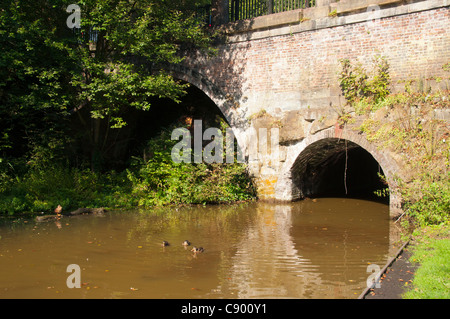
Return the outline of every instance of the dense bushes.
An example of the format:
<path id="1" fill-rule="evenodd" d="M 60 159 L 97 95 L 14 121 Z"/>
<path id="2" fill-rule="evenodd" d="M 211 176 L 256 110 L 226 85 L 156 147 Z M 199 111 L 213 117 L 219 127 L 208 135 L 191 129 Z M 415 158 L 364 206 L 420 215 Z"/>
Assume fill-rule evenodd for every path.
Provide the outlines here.
<path id="1" fill-rule="evenodd" d="M 130 206 L 140 202 L 147 204 L 153 203 L 180 202 L 172 200 L 140 200 L 150 194 L 167 199 L 172 189 L 165 185 L 151 185 L 147 193 L 137 193 L 137 189 L 146 182 L 145 169 L 156 176 L 166 168 L 152 163 L 142 163 L 127 172 L 119 174 L 109 170 L 123 170 L 126 161 L 135 150 L 128 142 L 140 139 L 134 131 L 124 129 L 129 119 L 134 119 L 133 112 L 147 112 L 151 104 L 165 98 L 178 103 L 187 92 L 187 84 L 175 79 L 156 65 L 177 64 L 184 59 L 187 50 L 200 51 L 209 55 L 214 54 L 211 33 L 196 16 L 194 8 L 198 1 L 134 1 L 131 10 L 129 1 L 83 1 L 79 4 L 82 10 L 81 29 L 75 30 L 68 25 L 67 0 L 45 1 L 6 0 L 0 2 L 0 44 L 3 50 L 0 56 L 0 213 L 35 212 L 53 210 L 58 204 L 67 209 L 83 206 Z M 225 195 L 220 199 L 242 197 L 232 190 L 228 194 L 224 185 Z M 223 169 L 212 169 L 216 173 L 220 171 L 216 184 L 221 185 Z M 173 177 L 169 184 L 177 182 Z M 211 200 L 207 198 L 198 201 Z"/>
<path id="2" fill-rule="evenodd" d="M 159 136 L 149 141 L 147 148 L 151 153 L 150 160 L 135 157 L 130 166 L 126 171 L 119 173 L 112 171 L 101 173 L 89 169 L 71 168 L 66 165 L 48 162 L 43 165 L 34 165 L 27 170 L 24 163 L 14 164 L 4 161 L 0 163 L 0 213 L 14 214 L 26 212 L 51 212 L 58 204 L 66 210 L 82 207 L 114 207 L 127 208 L 139 206 L 146 207 L 175 204 L 195 204 L 218 203 L 253 199 L 256 195 L 256 191 L 246 172 L 245 165 L 236 163 L 230 164 L 200 164 L 182 163 L 178 164 L 172 161 L 171 154 L 172 148 L 176 142 L 171 140 L 170 128 L 162 131 Z M 14 166 L 23 168 L 16 170 Z"/>
<path id="3" fill-rule="evenodd" d="M 88 169 L 69 168 L 62 165 L 57 164 L 45 168 L 33 169 L 21 176 L 17 176 L 2 184 L 0 196 L 0 213 L 14 214 L 32 212 L 52 212 L 57 205 L 61 205 L 66 210 L 81 207 L 122 206 L 123 195 L 130 188 L 123 174 L 118 174 L 111 172 L 103 174 L 95 173 Z"/>
<path id="4" fill-rule="evenodd" d="M 135 159 L 134 167 L 128 170 L 128 178 L 133 184 L 133 197 L 140 206 L 145 206 L 186 203 L 190 204 L 207 203 L 215 203 L 246 200 L 256 197 L 256 191 L 246 172 L 245 165 L 237 163 L 228 164 L 184 163 L 176 163 L 172 161 L 171 151 L 176 142 L 171 140 L 171 130 L 167 129 L 162 131 L 159 137 L 152 139 L 149 143 L 148 148 L 152 153 L 150 160 L 146 162 L 139 158 Z"/>
<path id="5" fill-rule="evenodd" d="M 408 214 L 415 219 L 418 224 L 423 226 L 428 225 L 436 225 L 447 222 L 449 221 L 450 207 L 450 172 L 447 176 L 443 176 L 442 179 L 434 182 L 426 183 L 421 191 L 421 197 L 415 201 L 408 204 L 406 206 Z"/>

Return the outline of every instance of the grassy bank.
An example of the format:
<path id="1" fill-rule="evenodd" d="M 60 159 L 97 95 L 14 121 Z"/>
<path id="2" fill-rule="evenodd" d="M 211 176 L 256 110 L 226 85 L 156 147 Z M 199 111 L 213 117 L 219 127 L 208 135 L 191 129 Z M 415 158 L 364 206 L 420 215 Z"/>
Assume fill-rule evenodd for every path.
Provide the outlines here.
<path id="1" fill-rule="evenodd" d="M 444 225 L 434 226 L 430 226 L 418 229 L 414 233 L 413 249 L 413 254 L 410 260 L 413 263 L 418 263 L 420 266 L 416 272 L 413 279 L 412 285 L 409 289 L 402 297 L 406 299 L 450 299 L 450 223 Z"/>
<path id="2" fill-rule="evenodd" d="M 59 204 L 66 210 L 75 209 L 79 207 L 112 207 L 124 205 L 123 196 L 130 188 L 129 183 L 124 176 L 124 174 L 116 174 L 115 172 L 99 173 L 95 173 L 88 169 L 71 168 L 58 164 L 50 166 L 37 168 L 33 168 L 23 174 L 13 176 L 3 180 L 0 196 L 0 214 L 7 215 L 14 215 L 32 213 L 51 213 Z"/>

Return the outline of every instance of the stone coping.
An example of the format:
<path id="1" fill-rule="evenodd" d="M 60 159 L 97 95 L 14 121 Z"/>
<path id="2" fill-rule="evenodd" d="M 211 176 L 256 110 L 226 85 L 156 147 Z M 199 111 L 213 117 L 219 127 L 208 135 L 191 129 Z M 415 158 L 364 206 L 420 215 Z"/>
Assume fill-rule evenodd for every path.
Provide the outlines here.
<path id="1" fill-rule="evenodd" d="M 236 21 L 219 27 L 219 30 L 223 32 L 227 35 L 227 42 L 230 43 L 261 39 L 274 36 L 289 35 L 296 33 L 350 24 L 370 21 L 374 19 L 379 19 L 450 6 L 450 0 L 427 0 L 409 3 L 411 1 L 399 0 L 360 0 L 348 2 L 343 1 L 317 7 L 307 8 L 272 14 L 251 19 Z M 381 9 L 376 12 L 370 8 L 377 8 Z"/>

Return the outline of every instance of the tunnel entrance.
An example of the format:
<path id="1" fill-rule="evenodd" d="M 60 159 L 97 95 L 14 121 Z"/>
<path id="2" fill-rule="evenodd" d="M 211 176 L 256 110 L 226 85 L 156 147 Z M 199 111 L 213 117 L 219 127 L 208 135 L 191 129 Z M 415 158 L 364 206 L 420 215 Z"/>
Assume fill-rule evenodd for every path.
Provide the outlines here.
<path id="1" fill-rule="evenodd" d="M 152 107 L 147 111 L 142 111 L 136 110 L 134 116 L 135 117 L 134 134 L 135 138 L 130 148 L 132 152 L 140 151 L 147 141 L 160 133 L 161 129 L 167 128 L 171 126 L 182 127 L 186 125 L 187 121 L 191 122 L 195 120 L 202 120 L 202 124 L 204 129 L 211 127 L 220 127 L 222 121 L 226 122 L 225 118 L 215 103 L 201 90 L 194 85 L 190 85 L 186 90 L 186 94 L 179 100 L 182 100 L 178 103 L 170 99 L 165 99 L 155 98 L 150 101 Z"/>
<path id="2" fill-rule="evenodd" d="M 370 153 L 357 144 L 348 140 L 333 138 L 326 138 L 315 142 L 308 146 L 304 150 L 299 156 L 293 166 L 292 171 L 293 180 L 301 193 L 302 197 L 347 197 L 374 200 L 389 203 L 389 196 L 383 197 L 377 196 L 374 192 L 387 188 L 387 186 L 379 175 L 384 176 L 383 171 L 379 164 Z"/>
<path id="3" fill-rule="evenodd" d="M 108 121 L 104 120 L 98 123 L 101 127 L 99 139 L 103 147 L 98 154 L 102 171 L 112 170 L 121 171 L 129 167 L 131 159 L 135 157 L 145 157 L 149 140 L 160 135 L 161 131 L 172 127 L 184 127 L 187 120 L 202 120 L 203 128 L 214 127 L 220 127 L 221 121 L 226 121 L 219 108 L 206 94 L 194 85 L 190 85 L 186 90 L 186 94 L 180 98 L 179 104 L 169 98 L 164 99 L 157 97 L 149 98 L 150 109 L 145 111 L 130 107 L 123 112 L 122 116 L 127 125 L 119 129 L 110 129 Z M 84 125 L 80 124 L 79 118 L 87 119 L 87 126 L 94 126 L 94 120 L 90 119 L 90 109 L 80 109 L 78 116 L 72 117 L 73 135 L 78 137 L 73 147 L 77 162 L 90 161 L 92 149 L 88 134 L 84 131 Z"/>

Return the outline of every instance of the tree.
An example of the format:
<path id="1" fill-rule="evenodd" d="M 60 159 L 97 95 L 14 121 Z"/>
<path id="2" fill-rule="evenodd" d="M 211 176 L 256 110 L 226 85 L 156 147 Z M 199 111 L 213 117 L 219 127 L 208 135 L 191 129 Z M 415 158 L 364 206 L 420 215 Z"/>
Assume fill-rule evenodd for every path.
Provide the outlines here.
<path id="1" fill-rule="evenodd" d="M 76 70 L 76 60 L 67 40 L 71 33 L 67 30 L 58 27 L 60 21 L 65 19 L 65 12 L 61 9 L 62 1 L 53 1 L 51 6 L 47 1 L 40 0 L 32 2 L 19 0 L 4 0 L 0 6 L 0 46 L 2 51 L 0 58 L 0 158 L 9 157 L 18 157 L 26 155 L 30 158 L 35 158 L 38 149 L 52 149 L 56 152 L 47 152 L 50 157 L 58 155 L 58 151 L 66 139 L 65 126 L 70 105 L 74 103 L 74 91 L 71 84 L 71 71 Z"/>
<path id="2" fill-rule="evenodd" d="M 209 42 L 209 37 L 195 17 L 195 12 L 187 10 L 187 1 L 141 0 L 131 1 L 125 0 L 79 1 L 82 10 L 81 35 L 77 40 L 80 44 L 77 48 L 83 71 L 79 73 L 74 82 L 78 91 L 78 108 L 88 108 L 93 121 L 88 125 L 92 133 L 90 137 L 93 158 L 99 158 L 108 146 L 108 135 L 111 129 L 117 129 L 126 125 L 123 115 L 131 109 L 148 110 L 150 106 L 149 97 L 168 98 L 178 102 L 187 86 L 173 78 L 159 66 L 166 64 L 178 64 L 185 58 L 180 53 L 189 49 L 207 49 Z M 92 34 L 96 41 L 92 44 Z M 88 122 L 80 118 L 82 123 Z M 91 39 L 85 36 L 91 34 Z"/>
<path id="3" fill-rule="evenodd" d="M 111 129 L 119 129 L 127 124 L 123 117 L 130 109 L 149 110 L 151 97 L 169 98 L 176 101 L 182 96 L 187 86 L 172 77 L 159 66 L 169 63 L 174 64 L 180 63 L 186 50 L 208 50 L 210 38 L 196 18 L 193 5 L 205 1 L 150 0 L 81 0 L 76 3 L 81 9 L 81 29 L 70 30 L 66 23 L 70 14 L 65 10 L 74 1 L 62 0 L 40 0 L 32 2 L 24 0 L 5 0 L 0 7 L 0 41 L 3 51 L 0 60 L 0 112 L 1 118 L 0 151 L 10 150 L 14 143 L 24 148 L 23 153 L 51 145 L 64 147 L 63 142 L 67 140 L 70 115 L 77 118 L 84 127 L 91 152 L 91 162 L 102 155 L 107 145 Z M 21 137 L 20 141 L 13 141 L 12 135 Z"/>

